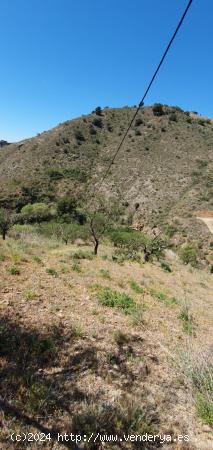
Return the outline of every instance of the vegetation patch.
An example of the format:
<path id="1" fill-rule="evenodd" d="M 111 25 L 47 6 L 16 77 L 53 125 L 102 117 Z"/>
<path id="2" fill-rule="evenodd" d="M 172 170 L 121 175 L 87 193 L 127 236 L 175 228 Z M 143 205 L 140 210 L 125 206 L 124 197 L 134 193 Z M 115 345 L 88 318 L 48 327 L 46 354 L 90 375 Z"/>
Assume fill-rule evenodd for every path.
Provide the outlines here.
<path id="1" fill-rule="evenodd" d="M 133 279 L 129 281 L 129 284 L 132 290 L 138 294 L 142 294 L 144 293 L 144 289 L 134 280 Z"/>
<path id="2" fill-rule="evenodd" d="M 19 275 L 20 273 L 20 269 L 16 266 L 14 265 L 7 268 L 8 273 L 10 273 L 12 275 Z"/>
<path id="3" fill-rule="evenodd" d="M 179 316 L 179 319 L 182 321 L 183 325 L 183 331 L 190 335 L 194 332 L 195 328 L 195 325 L 193 317 L 188 307 L 186 305 L 182 310 Z"/>
<path id="4" fill-rule="evenodd" d="M 47 273 L 52 276 L 56 278 L 58 277 L 58 272 L 53 268 L 46 268 L 46 273 Z"/>
<path id="5" fill-rule="evenodd" d="M 123 310 L 126 314 L 129 314 L 136 305 L 135 301 L 128 295 L 124 293 L 119 292 L 107 287 L 108 288 L 103 288 L 98 292 L 97 296 L 100 303 L 105 306 L 112 307 L 116 307 Z"/>

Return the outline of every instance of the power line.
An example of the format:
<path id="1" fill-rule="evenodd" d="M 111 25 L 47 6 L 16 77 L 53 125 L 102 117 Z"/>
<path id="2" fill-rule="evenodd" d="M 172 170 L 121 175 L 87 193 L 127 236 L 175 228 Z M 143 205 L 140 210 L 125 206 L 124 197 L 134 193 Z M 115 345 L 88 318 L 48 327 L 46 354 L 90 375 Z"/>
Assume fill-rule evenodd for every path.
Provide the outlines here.
<path id="1" fill-rule="evenodd" d="M 144 104 L 144 101 L 157 75 L 172 44 L 178 32 L 191 5 L 193 0 L 190 0 L 172 36 L 156 69 L 139 104 L 125 132 L 123 137 L 116 150 L 106 170 L 99 183 L 98 187 L 95 188 L 96 192 L 99 191 L 111 168 L 122 146 L 131 127 L 140 109 Z"/>

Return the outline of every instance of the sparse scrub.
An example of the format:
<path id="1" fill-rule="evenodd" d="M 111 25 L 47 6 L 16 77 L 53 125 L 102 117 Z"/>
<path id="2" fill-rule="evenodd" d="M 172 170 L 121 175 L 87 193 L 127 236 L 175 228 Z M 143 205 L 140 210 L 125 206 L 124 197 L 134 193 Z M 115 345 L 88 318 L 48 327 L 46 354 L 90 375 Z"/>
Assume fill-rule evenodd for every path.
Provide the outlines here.
<path id="1" fill-rule="evenodd" d="M 151 288 L 150 293 L 154 298 L 155 298 L 159 300 L 163 303 L 168 306 L 177 305 L 179 303 L 177 299 L 174 297 L 169 297 L 163 292 L 159 292 L 152 289 Z"/>
<path id="2" fill-rule="evenodd" d="M 46 268 L 46 273 L 47 273 L 52 276 L 56 278 L 58 277 L 58 272 L 53 268 Z"/>
<path id="3" fill-rule="evenodd" d="M 100 269 L 100 274 L 103 278 L 107 279 L 111 279 L 111 277 L 109 271 L 110 270 L 104 269 Z"/>
<path id="4" fill-rule="evenodd" d="M 165 271 L 171 273 L 172 271 L 171 267 L 170 266 L 166 261 L 161 261 L 160 265 L 161 263 L 161 268 Z"/>
<path id="5" fill-rule="evenodd" d="M 105 306 L 112 307 L 116 307 L 123 310 L 126 314 L 130 314 L 131 310 L 135 307 L 135 302 L 129 295 L 113 290 L 110 288 L 103 288 L 98 292 L 97 296 L 100 303 Z"/>
<path id="6" fill-rule="evenodd" d="M 26 291 L 25 290 L 24 297 L 26 300 L 31 300 L 35 299 L 37 295 L 36 296 L 36 292 L 32 289 L 30 289 Z"/>
<path id="7" fill-rule="evenodd" d="M 137 127 L 141 125 L 142 123 L 143 125 L 143 120 L 141 118 L 137 118 L 135 121 L 135 126 Z"/>
<path id="8" fill-rule="evenodd" d="M 120 346 L 125 344 L 128 343 L 129 339 L 129 336 L 120 330 L 116 330 L 115 332 L 114 330 L 113 336 L 116 343 L 116 344 Z"/>
<path id="9" fill-rule="evenodd" d="M 73 263 L 71 267 L 73 271 L 80 273 L 82 269 L 81 268 L 79 261 L 79 260 L 74 259 Z"/>
<path id="10" fill-rule="evenodd" d="M 10 273 L 12 275 L 19 275 L 20 273 L 20 269 L 16 266 L 14 265 L 7 268 L 8 273 Z"/>
<path id="11" fill-rule="evenodd" d="M 96 402 L 84 403 L 80 409 L 81 412 L 73 416 L 72 427 L 72 432 L 76 434 L 80 433 L 90 435 L 94 432 L 97 436 L 101 429 L 101 435 L 106 434 L 110 435 L 115 434 L 121 435 L 130 433 L 139 434 L 151 433 L 153 434 L 156 429 L 156 425 L 152 424 L 152 422 L 148 412 L 140 406 L 143 402 L 139 402 L 139 399 L 131 399 L 125 396 L 121 401 L 112 403 L 114 404 L 109 404 L 107 408 L 102 404 L 97 401 Z M 97 450 L 100 446 L 99 440 L 95 443 L 88 444 L 88 449 Z"/>
<path id="12" fill-rule="evenodd" d="M 138 327 L 136 326 L 141 326 L 144 322 L 144 311 L 146 308 L 144 304 L 140 305 L 135 305 L 135 306 L 131 311 L 131 317 L 132 325 Z"/>
<path id="13" fill-rule="evenodd" d="M 142 294 L 144 293 L 144 289 L 134 280 L 133 279 L 129 281 L 129 284 L 132 290 L 138 294 Z"/>
<path id="14" fill-rule="evenodd" d="M 35 255 L 34 254 L 33 260 L 37 263 L 42 265 L 43 264 L 42 260 L 39 256 Z"/>
<path id="15" fill-rule="evenodd" d="M 182 246 L 179 253 L 180 253 L 180 257 L 183 263 L 186 264 L 190 264 L 194 267 L 196 267 L 197 263 L 197 252 L 194 246 L 190 244 L 186 244 Z"/>
<path id="16" fill-rule="evenodd" d="M 83 134 L 80 130 L 76 130 L 74 134 L 75 134 L 75 136 L 76 140 L 81 142 L 86 140 L 85 139 L 85 138 Z"/>
<path id="17" fill-rule="evenodd" d="M 74 339 L 80 339 L 84 337 L 84 333 L 83 329 L 81 325 L 75 325 L 72 329 L 72 331 Z"/>
<path id="18" fill-rule="evenodd" d="M 102 128 L 103 126 L 103 124 L 102 119 L 97 117 L 98 118 L 94 118 L 92 122 L 92 124 L 98 128 Z"/>
<path id="19" fill-rule="evenodd" d="M 177 122 L 178 118 L 177 120 L 177 114 L 175 113 L 171 113 L 169 116 L 169 121 L 172 122 Z"/>
<path id="20" fill-rule="evenodd" d="M 193 334 L 193 333 L 195 329 L 195 325 L 194 321 L 193 316 L 188 307 L 189 306 L 184 306 L 180 314 L 179 313 L 179 318 L 182 322 L 183 326 L 183 331 L 190 335 Z"/>
<path id="21" fill-rule="evenodd" d="M 199 353 L 195 353 L 192 351 L 184 356 L 182 359 L 183 369 L 192 386 L 196 410 L 198 416 L 202 421 L 205 425 L 213 426 L 213 362 L 211 353 L 203 353 L 203 351 Z"/>
<path id="22" fill-rule="evenodd" d="M 73 260 L 82 260 L 86 259 L 91 260 L 95 257 L 94 256 L 91 252 L 87 251 L 80 250 L 76 252 L 75 252 L 70 255 Z"/>
<path id="23" fill-rule="evenodd" d="M 175 224 L 169 224 L 166 228 L 165 232 L 168 237 L 171 238 L 178 232 L 178 226 Z"/>

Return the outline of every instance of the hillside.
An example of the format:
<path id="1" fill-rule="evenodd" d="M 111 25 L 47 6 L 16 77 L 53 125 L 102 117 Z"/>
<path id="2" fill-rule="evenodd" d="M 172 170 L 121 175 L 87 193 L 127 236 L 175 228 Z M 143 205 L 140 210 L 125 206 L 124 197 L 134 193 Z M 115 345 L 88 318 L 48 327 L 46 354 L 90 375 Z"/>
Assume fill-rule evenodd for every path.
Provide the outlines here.
<path id="1" fill-rule="evenodd" d="M 44 449 L 125 450 L 148 450 L 159 448 L 166 450 L 210 450 L 212 446 L 213 405 L 212 400 L 212 326 L 213 312 L 211 295 L 212 291 L 212 276 L 204 271 L 181 264 L 176 260 L 169 261 L 173 272 L 169 273 L 155 263 L 142 263 L 126 261 L 120 264 L 112 260 L 113 247 L 102 244 L 100 254 L 95 258 L 91 253 L 91 246 L 64 245 L 58 240 L 41 238 L 33 229 L 27 232 L 23 231 L 19 239 L 8 238 L 5 242 L 0 241 L 1 270 L 0 335 L 0 449 L 41 449 L 42 432 L 46 434 Z M 124 436 L 147 434 L 161 434 L 155 442 L 125 441 Z M 14 443 L 10 437 L 25 433 L 34 433 L 36 442 L 23 442 Z M 78 445 L 70 441 L 62 442 L 56 437 L 64 433 L 79 435 Z M 100 442 L 99 432 L 103 436 L 118 436 L 117 442 Z"/>
<path id="2" fill-rule="evenodd" d="M 62 124 L 33 138 L 0 147 L 1 208 L 0 221 L 0 449 L 28 449 L 119 450 L 211 450 L 213 439 L 212 325 L 213 321 L 212 287 L 213 265 L 212 257 L 213 239 L 213 185 L 212 167 L 213 123 L 209 119 L 168 106 L 155 105 L 141 111 L 121 150 L 101 188 L 100 208 L 94 212 L 88 202 L 97 192 L 100 181 L 135 110 L 130 108 L 96 110 L 89 115 Z"/>
<path id="3" fill-rule="evenodd" d="M 164 106 L 161 111 L 153 112 L 153 107 L 147 107 L 141 110 L 103 186 L 102 191 L 106 197 L 115 196 L 127 205 L 133 219 L 133 223 L 145 226 L 175 224 L 176 228 L 183 232 L 191 239 L 200 240 L 208 247 L 211 239 L 211 234 L 204 222 L 196 219 L 196 211 L 205 210 L 212 210 L 213 177 L 212 173 L 213 163 L 213 124 L 211 120 L 201 117 L 194 113 L 183 112 L 180 108 Z M 74 120 L 68 121 L 31 139 L 3 147 L 0 153 L 0 173 L 1 185 L 0 204 L 19 209 L 26 203 L 38 201 L 53 201 L 64 194 L 69 193 L 84 199 L 85 195 L 90 196 L 109 162 L 135 109 L 126 107 L 118 109 L 108 108 Z"/>

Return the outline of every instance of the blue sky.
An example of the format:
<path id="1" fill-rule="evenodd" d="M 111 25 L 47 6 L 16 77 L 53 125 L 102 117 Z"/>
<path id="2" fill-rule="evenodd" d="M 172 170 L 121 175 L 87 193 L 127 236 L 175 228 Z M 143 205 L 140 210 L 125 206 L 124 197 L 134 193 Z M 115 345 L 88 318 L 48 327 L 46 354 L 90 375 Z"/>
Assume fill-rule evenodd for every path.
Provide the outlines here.
<path id="1" fill-rule="evenodd" d="M 55 126 L 60 122 L 88 113 L 98 105 L 116 107 L 138 104 L 149 80 L 175 27 L 187 4 L 187 0 L 1 0 L 0 52 L 1 58 L 0 81 L 0 139 L 13 141 L 28 137 Z M 172 48 L 146 100 L 146 105 L 158 102 L 179 106 L 187 110 L 193 110 L 213 118 L 213 92 L 212 88 L 213 72 L 212 50 L 213 36 L 212 18 L 213 14 L 213 0 L 194 0 L 188 14 Z"/>

